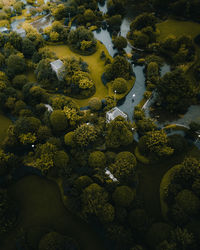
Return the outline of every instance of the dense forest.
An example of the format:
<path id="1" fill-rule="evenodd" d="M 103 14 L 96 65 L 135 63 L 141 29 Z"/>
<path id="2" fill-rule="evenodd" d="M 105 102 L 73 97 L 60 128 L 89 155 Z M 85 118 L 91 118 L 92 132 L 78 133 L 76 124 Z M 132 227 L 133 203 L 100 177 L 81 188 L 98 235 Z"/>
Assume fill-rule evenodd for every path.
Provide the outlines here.
<path id="1" fill-rule="evenodd" d="M 52 0 L 0 0 L 0 249 L 5 250 L 194 250 L 200 249 L 200 5 L 199 0 L 70 0 L 66 1 Z"/>

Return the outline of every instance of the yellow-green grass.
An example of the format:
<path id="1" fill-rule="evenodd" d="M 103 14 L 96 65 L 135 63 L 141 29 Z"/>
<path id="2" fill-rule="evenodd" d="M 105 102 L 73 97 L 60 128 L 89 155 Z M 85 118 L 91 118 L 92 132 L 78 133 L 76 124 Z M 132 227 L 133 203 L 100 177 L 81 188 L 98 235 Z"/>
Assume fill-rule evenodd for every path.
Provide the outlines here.
<path id="1" fill-rule="evenodd" d="M 134 153 L 138 161 L 146 165 L 147 164 L 149 164 L 149 159 L 142 155 L 139 151 L 138 147 L 136 147 L 134 151 Z"/>
<path id="2" fill-rule="evenodd" d="M 182 21 L 171 19 L 167 19 L 166 21 L 159 23 L 155 26 L 159 29 L 160 33 L 158 37 L 158 40 L 161 41 L 165 39 L 168 35 L 172 34 L 178 37 L 184 34 L 189 35 L 193 38 L 197 35 L 200 34 L 200 24 L 198 23 L 193 22 L 189 21 Z"/>
<path id="3" fill-rule="evenodd" d="M 11 120 L 2 114 L 0 114 L 0 145 L 4 139 L 5 139 L 7 130 L 9 126 L 10 125 L 12 124 Z"/>
<path id="4" fill-rule="evenodd" d="M 96 91 L 93 97 L 97 97 L 101 99 L 102 99 L 109 94 L 108 89 L 101 81 L 101 77 L 105 70 L 104 60 L 100 59 L 101 52 L 104 51 L 107 57 L 111 59 L 112 61 L 112 57 L 110 57 L 107 50 L 104 45 L 99 42 L 97 44 L 98 48 L 96 52 L 94 54 L 87 56 L 80 55 L 71 51 L 69 47 L 66 45 L 60 45 L 56 46 L 52 45 L 47 45 L 46 47 L 52 51 L 55 52 L 58 57 L 62 59 L 63 58 L 70 57 L 81 58 L 88 64 L 91 76 L 96 86 Z M 84 99 L 79 100 L 81 99 L 71 98 L 74 100 L 80 105 L 78 106 L 87 106 L 90 98 Z"/>
<path id="5" fill-rule="evenodd" d="M 45 232 L 52 231 L 56 231 L 64 235 L 68 235 L 76 240 L 83 250 L 93 249 L 94 250 L 102 250 L 104 249 L 100 241 L 94 231 L 90 226 L 68 211 L 63 204 L 59 188 L 55 182 L 37 176 L 31 175 L 23 178 L 9 188 L 9 192 L 13 200 L 16 200 L 20 209 L 18 219 L 16 225 L 10 233 L 4 235 L 4 240 L 1 238 L 1 249 L 8 250 L 15 249 L 15 240 L 20 232 L 26 232 L 28 243 L 31 244 L 31 249 L 38 249 L 38 243 L 41 237 Z"/>

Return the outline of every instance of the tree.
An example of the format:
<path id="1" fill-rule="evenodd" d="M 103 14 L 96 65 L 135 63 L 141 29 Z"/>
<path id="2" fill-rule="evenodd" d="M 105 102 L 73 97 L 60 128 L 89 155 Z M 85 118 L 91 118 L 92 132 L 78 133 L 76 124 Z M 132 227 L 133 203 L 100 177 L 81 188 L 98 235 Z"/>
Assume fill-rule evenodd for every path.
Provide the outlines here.
<path id="1" fill-rule="evenodd" d="M 120 117 L 117 117 L 106 125 L 106 143 L 107 147 L 114 148 L 116 148 L 122 145 L 127 145 L 133 142 L 133 136 L 132 127 L 131 123 L 124 120 L 125 119 L 119 116 Z"/>
<path id="2" fill-rule="evenodd" d="M 177 203 L 184 211 L 186 213 L 189 215 L 193 215 L 198 214 L 200 207 L 200 201 L 198 197 L 192 192 L 189 190 L 185 189 L 178 193 L 178 194 L 175 199 Z"/>
<path id="3" fill-rule="evenodd" d="M 156 18 L 154 15 L 155 14 L 149 13 L 144 13 L 142 14 L 137 16 L 132 22 L 130 26 L 130 29 L 131 31 L 136 30 L 140 30 L 148 26 L 151 26 L 155 31 Z"/>
<path id="4" fill-rule="evenodd" d="M 145 118 L 138 120 L 136 124 L 137 128 L 137 131 L 142 135 L 143 135 L 148 132 L 155 130 L 157 126 L 156 125 L 152 119 L 150 118 L 143 117 Z"/>
<path id="5" fill-rule="evenodd" d="M 102 209 L 100 213 L 100 220 L 104 223 L 109 223 L 113 221 L 115 216 L 115 210 L 113 206 L 110 203 L 106 203 Z"/>
<path id="6" fill-rule="evenodd" d="M 54 16 L 56 20 L 60 20 L 65 17 L 66 17 L 67 13 L 66 9 L 67 10 L 65 5 L 64 4 L 61 4 L 57 5 L 57 6 L 53 11 L 53 16 Z"/>
<path id="7" fill-rule="evenodd" d="M 63 111 L 61 110 L 55 110 L 51 113 L 50 117 L 50 121 L 53 128 L 56 132 L 62 132 L 66 130 L 68 126 L 67 118 L 66 117 Z"/>
<path id="8" fill-rule="evenodd" d="M 77 49 L 81 50 L 81 42 L 85 41 L 87 42 L 91 42 L 89 48 L 87 45 L 85 48 L 86 51 L 90 51 L 95 49 L 96 47 L 97 42 L 95 38 L 94 37 L 93 33 L 84 27 L 82 25 L 75 30 L 73 30 L 69 33 L 68 40 L 71 45 Z"/>
<path id="9" fill-rule="evenodd" d="M 36 159 L 34 163 L 33 163 L 35 167 L 36 167 L 42 171 L 44 173 L 46 173 L 50 168 L 54 167 L 54 158 L 57 151 L 57 147 L 54 145 L 48 142 L 44 143 L 46 144 L 38 145 L 36 148 L 36 153 L 35 155 Z"/>
<path id="10" fill-rule="evenodd" d="M 22 89 L 23 85 L 25 85 L 27 83 L 27 79 L 25 75 L 17 75 L 13 78 L 12 82 L 13 86 L 18 89 Z"/>
<path id="11" fill-rule="evenodd" d="M 70 146 L 74 146 L 73 137 L 74 139 L 74 133 L 72 130 L 70 133 L 69 131 L 66 135 L 65 133 L 64 139 L 65 145 Z"/>
<path id="12" fill-rule="evenodd" d="M 22 51 L 25 57 L 27 58 L 31 58 L 35 51 L 35 46 L 33 42 L 27 38 L 25 38 L 24 40 L 23 38 L 22 47 Z"/>
<path id="13" fill-rule="evenodd" d="M 7 68 L 8 74 L 12 77 L 14 77 L 16 75 L 24 72 L 26 68 L 25 59 L 18 55 L 10 55 L 7 60 L 6 62 L 7 64 Z"/>
<path id="14" fill-rule="evenodd" d="M 113 92 L 115 91 L 119 94 L 125 93 L 127 90 L 127 83 L 125 79 L 121 78 L 117 78 L 113 81 L 112 86 Z"/>
<path id="15" fill-rule="evenodd" d="M 84 17 L 87 22 L 91 22 L 94 21 L 95 17 L 94 13 L 91 9 L 87 9 L 86 11 L 85 9 L 84 16 Z"/>
<path id="16" fill-rule="evenodd" d="M 108 81 L 114 80 L 116 78 L 123 78 L 127 80 L 130 79 L 131 73 L 131 66 L 128 61 L 124 57 L 120 56 L 116 56 L 111 64 L 106 65 L 105 72 L 105 76 Z"/>
<path id="17" fill-rule="evenodd" d="M 96 141 L 97 139 L 98 134 L 96 129 L 95 129 L 94 125 L 88 124 L 81 124 L 74 132 L 73 139 L 76 145 L 80 147 L 87 147 Z"/>
<path id="18" fill-rule="evenodd" d="M 94 97 L 90 99 L 88 105 L 89 103 L 89 105 L 91 109 L 91 110 L 96 111 L 100 110 L 102 108 L 102 104 L 101 100 L 97 97 Z"/>
<path id="19" fill-rule="evenodd" d="M 128 207 L 131 203 L 133 200 L 135 196 L 135 192 L 130 188 L 127 186 L 120 186 L 116 188 L 112 196 L 112 197 L 114 201 L 117 206 Z"/>
<path id="20" fill-rule="evenodd" d="M 125 152 L 121 152 L 116 156 L 116 160 L 115 163 L 111 164 L 108 168 L 110 171 L 119 182 L 123 182 L 127 183 L 131 179 L 133 183 L 135 172 L 135 168 L 137 163 L 136 160 L 135 156 L 132 153 L 124 151 Z"/>
<path id="21" fill-rule="evenodd" d="M 95 152 L 90 153 L 88 161 L 90 167 L 95 168 L 99 168 L 104 169 L 106 164 L 106 158 L 104 153 L 100 151 L 93 151 Z"/>
<path id="22" fill-rule="evenodd" d="M 182 113 L 186 111 L 188 107 L 189 106 L 194 102 L 196 94 L 196 91 L 190 80 L 188 80 L 181 69 L 176 69 L 176 70 L 166 73 L 157 84 L 157 89 L 159 96 L 159 98 L 164 108 L 173 113 L 178 113 L 176 112 Z"/>
<path id="23" fill-rule="evenodd" d="M 119 50 L 121 50 L 127 47 L 127 42 L 126 38 L 122 37 L 123 36 L 118 36 L 114 39 L 113 43 L 115 47 Z"/>
<path id="24" fill-rule="evenodd" d="M 139 145 L 139 150 L 143 153 L 152 157 L 155 157 L 159 159 L 160 157 L 167 156 L 171 155 L 173 153 L 173 149 L 172 148 L 168 146 L 168 139 L 166 133 L 162 130 L 154 130 L 156 131 L 151 131 L 146 133 L 143 137 L 140 138 Z"/>
<path id="25" fill-rule="evenodd" d="M 87 215 L 88 214 L 92 214 L 97 216 L 101 216 L 100 215 L 104 207 L 108 200 L 108 193 L 101 187 L 97 184 L 95 182 L 84 189 L 82 194 L 81 197 L 82 202 L 83 206 L 83 213 Z"/>
<path id="26" fill-rule="evenodd" d="M 54 78 L 54 74 L 51 67 L 50 62 L 51 64 L 51 60 L 47 58 L 48 59 L 42 59 L 38 64 L 36 68 L 35 73 L 37 77 L 38 82 L 39 81 L 46 80 L 50 80 Z"/>

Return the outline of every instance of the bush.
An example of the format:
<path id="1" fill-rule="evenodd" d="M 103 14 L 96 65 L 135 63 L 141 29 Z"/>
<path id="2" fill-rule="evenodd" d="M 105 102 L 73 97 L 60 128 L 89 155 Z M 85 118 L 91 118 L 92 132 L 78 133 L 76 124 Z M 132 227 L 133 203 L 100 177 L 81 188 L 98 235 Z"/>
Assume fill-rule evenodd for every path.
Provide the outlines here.
<path id="1" fill-rule="evenodd" d="M 89 103 L 88 103 L 91 109 L 91 110 L 96 111 L 100 110 L 102 107 L 102 103 L 100 99 L 96 97 L 94 97 L 90 99 Z"/>
<path id="2" fill-rule="evenodd" d="M 127 83 L 125 79 L 121 78 L 117 78 L 113 81 L 112 86 L 113 92 L 115 91 L 119 94 L 125 93 L 127 90 Z"/>
<path id="3" fill-rule="evenodd" d="M 104 153 L 100 151 L 95 151 L 91 153 L 90 153 L 88 161 L 90 166 L 90 167 L 95 168 L 105 168 L 106 162 L 106 158 Z"/>

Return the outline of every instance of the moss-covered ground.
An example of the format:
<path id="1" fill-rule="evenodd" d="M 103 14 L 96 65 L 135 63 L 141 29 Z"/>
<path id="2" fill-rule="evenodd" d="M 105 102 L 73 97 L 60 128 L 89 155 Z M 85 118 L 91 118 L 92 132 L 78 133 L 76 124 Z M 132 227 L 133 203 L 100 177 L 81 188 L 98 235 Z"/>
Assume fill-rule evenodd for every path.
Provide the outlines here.
<path id="1" fill-rule="evenodd" d="M 93 229 L 81 220 L 68 211 L 65 207 L 62 200 L 59 188 L 55 182 L 36 176 L 32 175 L 23 178 L 10 187 L 9 191 L 13 198 L 18 204 L 20 208 L 18 219 L 16 226 L 8 235 L 5 235 L 3 245 L 1 242 L 1 249 L 12 250 L 16 249 L 15 242 L 16 244 L 16 239 L 22 237 L 24 231 L 25 233 L 25 240 L 29 247 L 34 250 L 38 249 L 38 244 L 42 235 L 50 231 L 56 231 L 64 235 L 68 235 L 75 239 L 75 241 L 79 243 L 80 249 L 87 250 L 91 249 L 94 250 L 102 250 L 104 249 L 103 245 L 97 237 Z"/>

